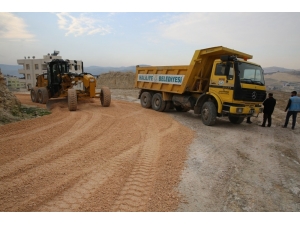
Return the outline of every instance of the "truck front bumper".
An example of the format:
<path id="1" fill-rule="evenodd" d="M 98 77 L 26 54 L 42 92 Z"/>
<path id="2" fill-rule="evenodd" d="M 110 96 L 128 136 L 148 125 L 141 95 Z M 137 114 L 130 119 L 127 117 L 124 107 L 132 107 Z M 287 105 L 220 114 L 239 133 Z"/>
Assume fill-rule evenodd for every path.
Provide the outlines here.
<path id="1" fill-rule="evenodd" d="M 229 113 L 232 115 L 236 114 L 237 115 L 254 116 L 254 115 L 258 116 L 258 114 L 263 112 L 263 108 L 260 106 L 230 106 Z"/>

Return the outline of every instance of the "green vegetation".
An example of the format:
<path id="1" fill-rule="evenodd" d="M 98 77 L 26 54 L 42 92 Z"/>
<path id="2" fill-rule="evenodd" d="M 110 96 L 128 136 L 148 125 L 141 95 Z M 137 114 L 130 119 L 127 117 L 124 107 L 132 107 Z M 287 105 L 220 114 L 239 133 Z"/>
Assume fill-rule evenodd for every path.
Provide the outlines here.
<path id="1" fill-rule="evenodd" d="M 51 111 L 37 107 L 30 107 L 26 105 L 22 105 L 19 107 L 15 107 L 9 112 L 1 110 L 0 113 L 0 125 L 2 125 L 10 123 L 19 121 L 24 120 L 35 118 L 51 114 Z"/>

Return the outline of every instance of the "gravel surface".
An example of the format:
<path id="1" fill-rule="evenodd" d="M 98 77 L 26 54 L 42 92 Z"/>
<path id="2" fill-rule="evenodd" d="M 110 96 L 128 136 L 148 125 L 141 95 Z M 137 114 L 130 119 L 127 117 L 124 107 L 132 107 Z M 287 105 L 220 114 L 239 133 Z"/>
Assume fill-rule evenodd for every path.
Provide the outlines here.
<path id="1" fill-rule="evenodd" d="M 243 123 L 239 125 L 231 124 L 226 118 L 218 119 L 215 126 L 209 127 L 202 124 L 200 117 L 192 112 L 182 113 L 173 111 L 162 113 L 142 108 L 137 97 L 138 90 L 126 90 L 111 89 L 113 99 L 111 107 L 103 108 L 96 99 L 79 104 L 77 112 L 69 112 L 64 102 L 48 104 L 53 114 L 34 119 L 1 126 L 0 135 L 1 156 L 0 171 L 0 211 L 156 211 L 235 212 L 239 211 L 250 212 L 274 211 L 295 212 L 300 210 L 300 137 L 300 127 L 297 123 L 295 130 L 281 128 L 285 115 L 284 109 L 290 93 L 273 92 L 278 103 L 273 116 L 273 125 L 269 128 L 260 127 L 262 115 L 252 119 L 252 124 Z M 19 95 L 20 102 L 30 104 L 29 98 Z"/>

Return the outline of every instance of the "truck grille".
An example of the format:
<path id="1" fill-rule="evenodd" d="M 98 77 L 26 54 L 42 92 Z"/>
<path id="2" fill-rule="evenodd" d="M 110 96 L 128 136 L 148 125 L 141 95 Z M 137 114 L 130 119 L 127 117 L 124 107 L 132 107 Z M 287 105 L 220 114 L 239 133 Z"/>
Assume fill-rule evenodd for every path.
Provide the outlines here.
<path id="1" fill-rule="evenodd" d="M 248 101 L 255 102 L 261 102 L 265 100 L 266 98 L 266 91 L 256 90 L 252 90 L 246 89 L 248 90 L 243 89 L 241 92 L 241 96 L 238 96 L 238 100 Z"/>

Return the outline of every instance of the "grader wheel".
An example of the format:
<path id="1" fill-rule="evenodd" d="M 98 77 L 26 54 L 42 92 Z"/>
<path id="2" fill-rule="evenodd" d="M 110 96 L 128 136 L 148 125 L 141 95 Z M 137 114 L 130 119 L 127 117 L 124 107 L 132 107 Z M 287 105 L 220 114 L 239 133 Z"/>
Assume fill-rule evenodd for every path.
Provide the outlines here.
<path id="1" fill-rule="evenodd" d="M 30 92 L 32 102 L 33 102 L 37 103 L 38 101 L 38 95 L 37 91 L 38 93 L 38 88 L 37 87 L 33 87 Z"/>
<path id="2" fill-rule="evenodd" d="M 69 111 L 76 111 L 77 107 L 77 94 L 75 89 L 68 89 L 68 107 Z"/>
<path id="3" fill-rule="evenodd" d="M 111 93 L 109 88 L 107 87 L 103 87 L 101 88 L 100 97 L 100 101 L 102 106 L 105 107 L 109 107 L 111 102 Z"/>
<path id="4" fill-rule="evenodd" d="M 40 88 L 39 87 L 37 94 L 38 98 L 38 102 L 42 104 L 46 104 L 49 98 L 47 89 L 44 87 Z"/>

